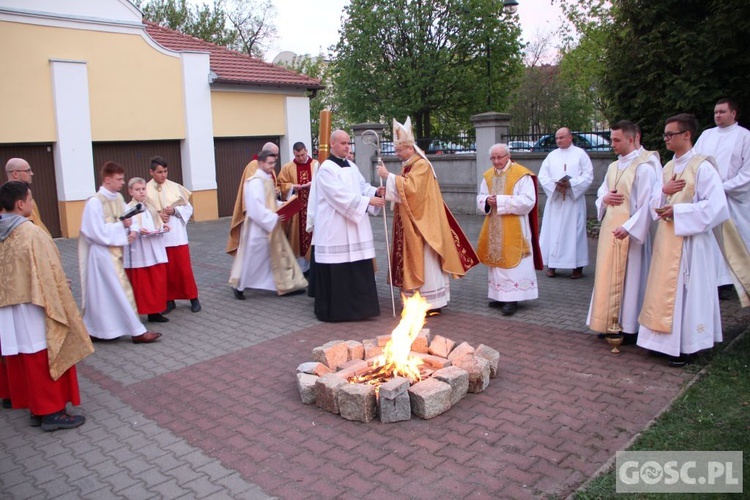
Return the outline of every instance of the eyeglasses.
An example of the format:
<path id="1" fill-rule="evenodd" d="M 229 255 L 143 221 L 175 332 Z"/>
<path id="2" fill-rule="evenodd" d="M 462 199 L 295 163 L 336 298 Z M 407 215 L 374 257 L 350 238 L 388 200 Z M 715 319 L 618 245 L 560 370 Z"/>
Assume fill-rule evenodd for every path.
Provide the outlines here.
<path id="1" fill-rule="evenodd" d="M 688 131 L 681 131 L 677 132 L 666 132 L 663 134 L 663 138 L 664 140 L 668 140 L 672 138 L 674 136 L 684 133 Z"/>
<path id="2" fill-rule="evenodd" d="M 25 169 L 14 170 L 11 172 L 22 172 L 27 173 L 32 171 L 32 169 L 30 168 Z"/>
<path id="3" fill-rule="evenodd" d="M 510 154 L 506 154 L 498 156 L 496 155 L 490 156 L 490 159 L 493 160 L 500 160 L 506 157 L 510 156 Z"/>

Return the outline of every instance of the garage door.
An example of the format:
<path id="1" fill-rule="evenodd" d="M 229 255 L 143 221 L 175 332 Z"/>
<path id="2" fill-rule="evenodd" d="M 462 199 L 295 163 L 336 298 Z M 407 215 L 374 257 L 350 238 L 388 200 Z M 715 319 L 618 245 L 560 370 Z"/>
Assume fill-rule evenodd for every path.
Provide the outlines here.
<path id="1" fill-rule="evenodd" d="M 219 217 L 232 215 L 239 185 L 244 168 L 261 149 L 266 142 L 273 142 L 279 144 L 279 137 L 242 137 L 238 138 L 214 138 L 216 169 L 216 174 Z"/>
<path id="2" fill-rule="evenodd" d="M 101 183 L 100 171 L 105 161 L 113 161 L 123 166 L 126 171 L 125 178 L 127 180 L 133 177 L 142 177 L 147 181 L 151 179 L 149 172 L 150 159 L 154 156 L 161 156 L 167 161 L 169 174 L 168 178 L 172 181 L 183 184 L 181 163 L 180 140 L 170 141 L 147 141 L 97 142 L 93 143 L 94 171 L 97 190 Z M 126 186 L 121 191 L 126 201 L 130 201 Z"/>

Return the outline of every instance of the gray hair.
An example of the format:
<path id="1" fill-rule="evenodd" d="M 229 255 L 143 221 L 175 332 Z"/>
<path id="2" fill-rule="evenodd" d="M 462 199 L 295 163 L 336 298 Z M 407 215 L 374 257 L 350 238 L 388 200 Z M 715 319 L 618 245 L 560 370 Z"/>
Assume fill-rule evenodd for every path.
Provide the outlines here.
<path id="1" fill-rule="evenodd" d="M 490 156 L 492 155 L 492 151 L 496 149 L 501 149 L 504 155 L 505 154 L 509 154 L 510 152 L 508 145 L 504 143 L 497 143 L 490 147 L 489 152 Z"/>

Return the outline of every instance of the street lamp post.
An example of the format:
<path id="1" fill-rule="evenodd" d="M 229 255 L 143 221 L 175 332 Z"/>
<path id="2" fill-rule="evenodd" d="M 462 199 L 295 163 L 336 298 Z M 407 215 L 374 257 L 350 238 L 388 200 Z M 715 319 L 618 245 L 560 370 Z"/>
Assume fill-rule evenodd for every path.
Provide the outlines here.
<path id="1" fill-rule="evenodd" d="M 487 104 L 488 110 L 491 110 L 492 102 L 492 91 L 491 60 L 491 41 L 490 36 L 492 35 L 488 31 L 487 35 L 486 50 L 487 84 Z M 503 10 L 511 15 L 516 13 L 518 8 L 518 0 L 503 0 Z"/>

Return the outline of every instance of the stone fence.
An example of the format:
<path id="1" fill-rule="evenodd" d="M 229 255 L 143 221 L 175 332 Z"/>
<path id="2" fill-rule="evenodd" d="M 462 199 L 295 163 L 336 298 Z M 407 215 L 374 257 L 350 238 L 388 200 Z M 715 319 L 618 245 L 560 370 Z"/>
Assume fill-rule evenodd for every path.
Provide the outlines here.
<path id="1" fill-rule="evenodd" d="M 489 158 L 489 147 L 494 144 L 500 142 L 508 135 L 509 115 L 498 113 L 485 113 L 471 118 L 476 123 L 481 122 L 485 127 L 477 126 L 477 153 L 428 155 L 437 176 L 445 202 L 454 213 L 469 214 L 476 214 L 476 197 L 483 174 L 491 165 Z M 377 185 L 375 146 L 367 144 L 362 139 L 362 133 L 366 130 L 374 130 L 382 138 L 383 124 L 361 124 L 354 127 L 356 157 L 355 161 L 367 180 Z M 615 158 L 614 152 L 589 152 L 594 168 L 594 180 L 586 195 L 588 218 L 596 218 L 595 202 L 597 190 L 603 181 L 608 166 Z M 541 165 L 548 153 L 522 152 L 512 152 L 512 159 L 538 174 Z M 390 172 L 399 173 L 401 169 L 401 162 L 396 156 L 383 156 L 383 161 Z M 541 216 L 546 202 L 546 196 L 540 185 L 539 190 L 539 207 Z"/>

